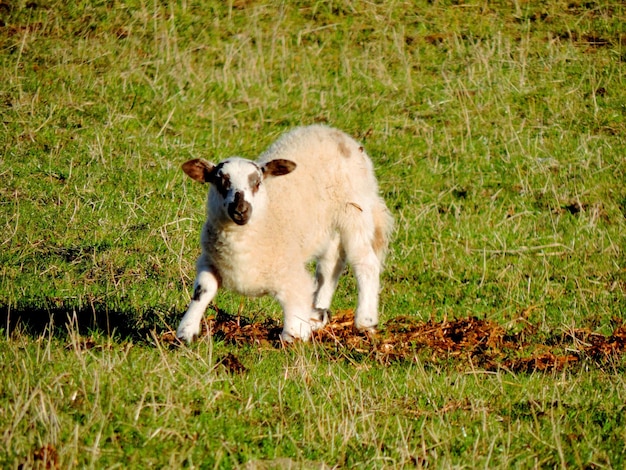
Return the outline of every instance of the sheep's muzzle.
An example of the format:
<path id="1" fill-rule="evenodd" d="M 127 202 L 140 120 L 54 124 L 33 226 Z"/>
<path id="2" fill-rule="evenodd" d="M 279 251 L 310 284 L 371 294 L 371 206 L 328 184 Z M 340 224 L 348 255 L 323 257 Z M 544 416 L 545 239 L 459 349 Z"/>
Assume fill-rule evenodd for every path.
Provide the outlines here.
<path id="1" fill-rule="evenodd" d="M 252 208 L 250 203 L 245 200 L 243 192 L 237 191 L 235 194 L 234 201 L 228 205 L 228 215 L 236 224 L 241 225 L 245 225 L 249 220 L 252 213 Z"/>

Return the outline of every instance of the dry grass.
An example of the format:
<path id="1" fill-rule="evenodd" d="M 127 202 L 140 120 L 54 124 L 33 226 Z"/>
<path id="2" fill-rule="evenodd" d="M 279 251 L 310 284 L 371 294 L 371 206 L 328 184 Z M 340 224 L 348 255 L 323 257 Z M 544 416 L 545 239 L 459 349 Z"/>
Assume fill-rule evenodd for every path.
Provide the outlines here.
<path id="1" fill-rule="evenodd" d="M 96 2 L 0 2 L 0 305 L 3 322 L 0 391 L 0 465 L 4 467 L 242 467 L 246 464 L 345 467 L 624 467 L 624 351 L 626 213 L 624 5 L 618 2 L 451 2 L 317 3 L 241 1 L 164 4 L 144 1 Z M 333 308 L 339 314 L 312 344 L 279 349 L 274 339 L 280 313 L 276 303 L 219 293 L 214 309 L 232 314 L 208 316 L 211 334 L 190 347 L 173 347 L 162 333 L 174 329 L 189 299 L 206 188 L 186 182 L 178 165 L 191 157 L 217 160 L 233 154 L 255 157 L 285 129 L 317 121 L 336 126 L 359 138 L 374 158 L 383 194 L 398 223 L 383 282 L 380 334 L 372 338 L 353 334 L 348 313 L 355 303 L 355 286 L 349 272 L 342 280 Z"/>

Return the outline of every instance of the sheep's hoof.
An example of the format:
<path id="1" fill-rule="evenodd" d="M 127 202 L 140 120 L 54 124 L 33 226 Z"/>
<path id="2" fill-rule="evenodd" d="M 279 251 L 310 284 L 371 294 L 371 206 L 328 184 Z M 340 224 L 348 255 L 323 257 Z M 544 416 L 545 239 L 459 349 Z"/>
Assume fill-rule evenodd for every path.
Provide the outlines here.
<path id="1" fill-rule="evenodd" d="M 176 337 L 180 340 L 185 342 L 189 344 L 195 340 L 200 334 L 199 328 L 195 328 L 191 325 L 180 325 L 176 333 Z"/>
<path id="2" fill-rule="evenodd" d="M 377 328 L 378 326 L 378 322 L 374 323 L 371 318 L 367 318 L 365 322 L 361 319 L 359 322 L 355 320 L 354 325 L 354 329 L 360 333 L 363 333 L 369 336 L 374 335 L 378 332 Z"/>
<path id="3" fill-rule="evenodd" d="M 282 343 L 286 343 L 291 344 L 295 342 L 302 341 L 307 342 L 310 338 L 310 330 L 308 333 L 304 331 L 305 334 L 299 335 L 295 335 L 283 329 L 281 333 L 279 334 L 279 338 Z"/>
<path id="4" fill-rule="evenodd" d="M 354 328 L 361 332 L 365 332 L 374 334 L 378 325 L 378 320 L 377 315 L 367 315 L 361 314 L 357 311 L 354 322 Z"/>
<path id="5" fill-rule="evenodd" d="M 292 343 L 296 340 L 295 339 L 291 334 L 284 332 L 286 331 L 281 331 L 281 332 L 279 335 L 279 339 L 281 342 L 282 343 Z"/>
<path id="6" fill-rule="evenodd" d="M 317 331 L 321 329 L 329 322 L 330 318 L 330 310 L 326 309 L 315 308 L 311 316 L 310 321 L 312 331 Z"/>
<path id="7" fill-rule="evenodd" d="M 301 339 L 297 337 L 296 337 L 289 333 L 283 330 L 279 335 L 279 340 L 283 343 L 291 344 Z"/>
<path id="8" fill-rule="evenodd" d="M 378 334 L 377 325 L 373 325 L 373 326 L 364 327 L 360 326 L 361 327 L 355 326 L 355 330 L 359 332 L 368 336 L 372 336 Z"/>

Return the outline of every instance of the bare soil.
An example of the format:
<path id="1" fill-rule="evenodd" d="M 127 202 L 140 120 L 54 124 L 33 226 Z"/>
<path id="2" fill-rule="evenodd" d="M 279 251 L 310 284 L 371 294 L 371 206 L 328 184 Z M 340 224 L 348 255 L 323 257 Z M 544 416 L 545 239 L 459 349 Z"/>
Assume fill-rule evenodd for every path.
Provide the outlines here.
<path id="1" fill-rule="evenodd" d="M 611 335 L 604 335 L 585 329 L 573 329 L 555 334 L 540 332 L 536 325 L 527 322 L 521 330 L 513 332 L 492 321 L 474 317 L 437 321 L 423 321 L 407 316 L 396 317 L 386 322 L 377 334 L 367 334 L 353 330 L 353 311 L 342 311 L 335 315 L 324 329 L 313 333 L 312 342 L 321 345 L 330 356 L 351 361 L 369 359 L 385 365 L 405 361 L 420 361 L 432 364 L 457 362 L 460 366 L 491 371 L 502 370 L 519 373 L 559 371 L 579 364 L 622 365 L 626 348 L 626 325 L 619 323 Z M 220 311 L 203 321 L 202 336 L 211 335 L 214 339 L 237 345 L 256 345 L 263 348 L 289 347 L 279 340 L 280 327 L 275 321 L 253 322 L 242 316 L 235 316 Z M 220 362 L 231 372 L 242 372 L 246 369 L 233 354 L 229 353 Z M 161 340 L 175 345 L 177 341 L 172 331 L 162 335 Z"/>

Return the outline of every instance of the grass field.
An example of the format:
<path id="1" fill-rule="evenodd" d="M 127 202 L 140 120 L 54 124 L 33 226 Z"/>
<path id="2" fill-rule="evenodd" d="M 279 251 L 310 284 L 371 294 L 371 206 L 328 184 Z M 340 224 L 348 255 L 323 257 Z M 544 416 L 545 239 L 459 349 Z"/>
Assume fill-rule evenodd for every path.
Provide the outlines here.
<path id="1" fill-rule="evenodd" d="M 626 99 L 626 8 L 621 1 L 478 1 L 292 2 L 244 0 L 191 2 L 0 0 L 0 363 L 0 463 L 3 468 L 396 468 L 624 468 L 626 464 Z M 375 163 L 382 191 L 397 225 L 383 280 L 380 337 L 370 339 L 353 334 L 341 324 L 356 302 L 355 282 L 347 272 L 333 303 L 338 320 L 312 342 L 282 349 L 271 338 L 281 314 L 276 302 L 219 292 L 211 316 L 212 333 L 191 346 L 177 346 L 170 338 L 190 298 L 206 189 L 185 177 L 179 166 L 190 157 L 218 160 L 234 154 L 254 158 L 284 131 L 298 125 L 322 122 L 342 129 L 362 141 Z"/>

